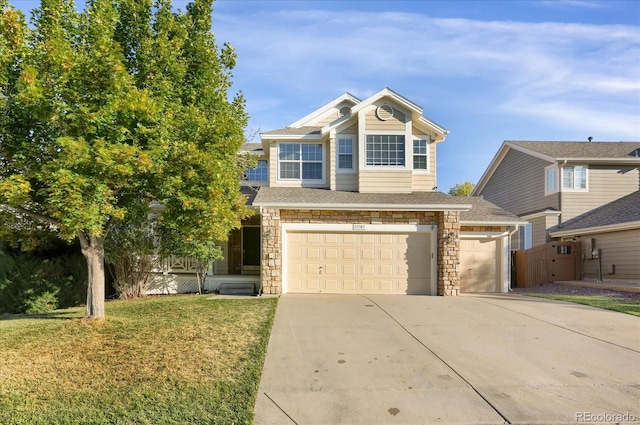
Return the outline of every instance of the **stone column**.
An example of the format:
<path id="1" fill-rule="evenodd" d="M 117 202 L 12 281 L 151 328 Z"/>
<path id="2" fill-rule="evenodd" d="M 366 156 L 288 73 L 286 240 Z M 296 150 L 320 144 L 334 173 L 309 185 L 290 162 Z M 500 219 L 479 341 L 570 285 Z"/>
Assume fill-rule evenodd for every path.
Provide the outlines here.
<path id="1" fill-rule="evenodd" d="M 261 214 L 262 236 L 262 251 L 261 274 L 263 290 L 264 294 L 282 294 L 282 251 L 281 230 L 280 209 L 263 209 Z"/>
<path id="2" fill-rule="evenodd" d="M 459 254 L 460 248 L 460 213 L 457 211 L 444 211 L 438 213 L 438 295 L 451 296 L 457 296 L 460 292 L 460 258 Z"/>

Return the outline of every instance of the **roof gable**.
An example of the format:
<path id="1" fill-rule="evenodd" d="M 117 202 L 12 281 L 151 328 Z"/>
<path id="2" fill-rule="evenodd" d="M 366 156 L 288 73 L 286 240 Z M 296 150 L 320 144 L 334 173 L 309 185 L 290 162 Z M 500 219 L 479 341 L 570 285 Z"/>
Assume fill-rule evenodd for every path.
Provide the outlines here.
<path id="1" fill-rule="evenodd" d="M 352 106 L 358 104 L 361 100 L 347 92 L 324 105 L 307 115 L 292 123 L 288 127 L 292 127 L 294 128 L 306 126 L 316 126 L 318 121 L 327 116 L 331 112 L 337 109 L 342 103 L 346 106 Z"/>
<path id="2" fill-rule="evenodd" d="M 547 161 L 551 164 L 561 161 L 583 162 L 587 164 L 598 163 L 640 164 L 640 142 L 589 142 L 567 141 L 514 141 L 506 140 L 502 145 L 481 177 L 472 194 L 479 195 L 505 157 L 509 150 L 513 149 L 531 156 Z"/>

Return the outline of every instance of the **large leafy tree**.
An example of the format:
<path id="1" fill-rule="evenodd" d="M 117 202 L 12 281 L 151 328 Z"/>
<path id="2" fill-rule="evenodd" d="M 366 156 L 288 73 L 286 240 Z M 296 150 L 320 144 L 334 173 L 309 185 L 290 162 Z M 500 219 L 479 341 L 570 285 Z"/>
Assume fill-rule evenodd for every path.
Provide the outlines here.
<path id="1" fill-rule="evenodd" d="M 0 0 L 0 211 L 15 220 L 47 226 L 68 241 L 78 237 L 89 271 L 86 318 L 104 318 L 104 270 L 105 238 L 115 224 L 146 213 L 153 202 L 165 206 L 158 225 L 175 240 L 202 244 L 222 240 L 248 213 L 238 186 L 244 170 L 237 157 L 247 120 L 242 94 L 229 98 L 235 53 L 228 43 L 218 49 L 211 31 L 212 0 L 196 0 L 183 11 L 173 13 L 170 0 L 89 0 L 83 12 L 75 9 L 74 0 L 42 0 L 28 28 L 22 15 L 4 0 Z"/>
<path id="2" fill-rule="evenodd" d="M 472 192 L 475 187 L 474 183 L 467 181 L 463 182 L 457 183 L 449 189 L 448 194 L 452 196 L 470 196 Z"/>

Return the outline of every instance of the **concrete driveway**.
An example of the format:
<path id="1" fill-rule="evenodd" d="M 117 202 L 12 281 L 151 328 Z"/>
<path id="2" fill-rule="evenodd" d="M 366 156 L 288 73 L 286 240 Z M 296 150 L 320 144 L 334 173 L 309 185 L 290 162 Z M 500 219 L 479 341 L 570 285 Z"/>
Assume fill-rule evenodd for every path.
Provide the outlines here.
<path id="1" fill-rule="evenodd" d="M 255 424 L 367 424 L 538 423 L 543 424 L 605 422 L 640 422 L 640 318 L 619 313 L 572 304 L 513 295 L 480 295 L 455 297 L 324 295 L 283 295 L 280 299 L 255 409 Z"/>

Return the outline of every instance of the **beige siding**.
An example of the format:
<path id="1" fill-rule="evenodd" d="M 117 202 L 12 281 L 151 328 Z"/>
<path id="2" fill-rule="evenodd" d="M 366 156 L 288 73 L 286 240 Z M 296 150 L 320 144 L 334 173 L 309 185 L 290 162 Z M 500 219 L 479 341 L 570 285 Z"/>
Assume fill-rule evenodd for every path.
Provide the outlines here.
<path id="1" fill-rule="evenodd" d="M 412 126 L 412 134 L 417 135 L 423 135 L 430 136 L 433 141 L 437 136 L 435 132 L 426 132 L 422 129 L 417 128 L 416 126 Z"/>
<path id="2" fill-rule="evenodd" d="M 359 191 L 363 193 L 410 193 L 412 188 L 412 176 L 411 171 L 405 170 L 400 170 L 396 171 L 361 171 L 359 174 Z"/>
<path id="3" fill-rule="evenodd" d="M 597 275 L 598 260 L 590 258 L 589 249 L 591 245 L 590 240 L 595 238 L 596 247 L 601 250 L 602 266 L 602 276 L 603 280 L 610 279 L 629 279 L 640 280 L 640 229 L 622 231 L 598 234 L 594 235 L 586 235 L 581 238 L 583 242 L 583 252 L 585 252 L 585 258 L 583 261 L 583 277 L 595 279 Z M 613 274 L 613 265 L 615 265 L 615 274 Z"/>
<path id="4" fill-rule="evenodd" d="M 423 174 L 418 174 L 414 172 L 412 175 L 412 192 L 418 192 L 433 191 L 435 186 L 435 180 L 434 175 L 430 173 L 426 174 L 422 173 Z"/>
<path id="5" fill-rule="evenodd" d="M 336 190 L 343 191 L 358 191 L 358 175 L 355 173 L 337 173 L 336 176 Z"/>
<path id="6" fill-rule="evenodd" d="M 376 110 L 374 109 L 366 113 L 365 120 L 365 130 L 369 132 L 374 131 L 387 131 L 396 130 L 404 132 L 406 128 L 405 127 L 405 115 L 401 113 L 398 110 L 394 110 L 394 116 L 388 120 L 384 121 L 379 119 L 376 114 Z"/>
<path id="7" fill-rule="evenodd" d="M 358 132 L 358 127 L 357 122 L 346 129 L 342 131 L 341 131 L 337 134 L 357 134 Z"/>
<path id="8" fill-rule="evenodd" d="M 640 189 L 640 173 L 637 167 L 622 167 L 589 165 L 588 170 L 588 192 L 581 192 L 563 191 L 561 195 L 561 200 L 562 222 L 567 221 L 586 212 L 627 195 Z"/>
<path id="9" fill-rule="evenodd" d="M 277 186 L 277 181 L 276 183 L 277 175 L 277 163 L 278 159 L 277 152 L 277 147 L 275 143 L 270 146 L 268 162 L 269 172 L 269 186 Z"/>
<path id="10" fill-rule="evenodd" d="M 509 150 L 505 157 L 479 195 L 483 195 L 485 199 L 516 215 L 531 213 L 551 208 L 560 209 L 558 193 L 546 196 L 544 192 L 545 184 L 545 167 L 552 164 L 548 162 L 514 150 Z"/>

